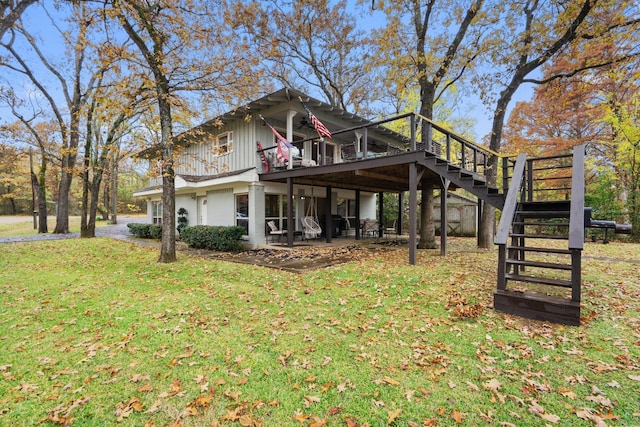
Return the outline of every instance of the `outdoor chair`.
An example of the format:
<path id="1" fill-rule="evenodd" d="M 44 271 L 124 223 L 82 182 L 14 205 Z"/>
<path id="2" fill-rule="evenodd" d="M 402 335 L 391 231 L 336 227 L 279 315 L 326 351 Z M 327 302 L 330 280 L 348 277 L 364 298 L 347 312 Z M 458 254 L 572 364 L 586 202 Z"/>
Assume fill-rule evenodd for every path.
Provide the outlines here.
<path id="1" fill-rule="evenodd" d="M 379 232 L 379 229 L 378 224 L 376 220 L 366 219 L 362 221 L 362 228 L 363 236 L 377 236 Z"/>
<path id="2" fill-rule="evenodd" d="M 303 230 L 304 238 L 307 240 L 316 238 L 320 236 L 322 232 L 322 230 L 320 226 L 314 217 L 310 216 L 306 216 L 301 219 Z"/>
<path id="3" fill-rule="evenodd" d="M 385 234 L 387 235 L 391 235 L 396 234 L 394 235 L 398 236 L 397 225 L 397 220 L 393 220 L 392 222 L 388 223 L 386 228 L 385 229 Z"/>
<path id="4" fill-rule="evenodd" d="M 267 223 L 269 230 L 269 234 L 271 238 L 272 243 L 273 241 L 274 236 L 278 236 L 278 242 L 280 242 L 282 235 L 286 234 L 287 230 L 280 230 L 273 220 L 267 222 Z"/>
<path id="5" fill-rule="evenodd" d="M 356 148 L 354 144 L 345 144 L 341 146 L 342 156 L 343 160 L 346 161 L 353 161 L 358 159 L 358 154 L 356 150 Z"/>

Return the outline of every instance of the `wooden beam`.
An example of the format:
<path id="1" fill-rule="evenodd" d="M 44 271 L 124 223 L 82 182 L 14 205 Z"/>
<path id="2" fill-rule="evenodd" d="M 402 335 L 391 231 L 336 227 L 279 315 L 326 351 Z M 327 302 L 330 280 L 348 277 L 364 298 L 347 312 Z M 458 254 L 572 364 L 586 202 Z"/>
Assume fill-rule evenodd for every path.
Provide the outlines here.
<path id="1" fill-rule="evenodd" d="M 405 178 L 392 176 L 379 173 L 373 172 L 366 170 L 356 170 L 354 174 L 358 176 L 386 181 L 394 182 L 403 184 L 407 186 L 409 185 L 409 181 Z"/>

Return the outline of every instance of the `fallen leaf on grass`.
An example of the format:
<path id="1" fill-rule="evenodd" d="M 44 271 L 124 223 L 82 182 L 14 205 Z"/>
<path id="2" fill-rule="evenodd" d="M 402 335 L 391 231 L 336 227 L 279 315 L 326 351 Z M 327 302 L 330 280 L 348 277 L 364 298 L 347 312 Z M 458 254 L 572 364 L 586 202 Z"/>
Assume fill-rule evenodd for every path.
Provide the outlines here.
<path id="1" fill-rule="evenodd" d="M 377 385 L 384 384 L 390 385 L 393 386 L 399 386 L 400 384 L 400 382 L 390 377 L 386 376 L 382 378 L 374 381 Z"/>
<path id="2" fill-rule="evenodd" d="M 628 375 L 628 378 L 635 381 L 640 381 L 640 375 Z"/>
<path id="3" fill-rule="evenodd" d="M 328 411 L 328 415 L 330 416 L 334 416 L 341 412 L 342 410 L 342 405 L 339 405 L 335 407 L 330 407 Z"/>
<path id="4" fill-rule="evenodd" d="M 118 422 L 122 422 L 126 418 L 127 418 L 134 412 L 141 412 L 144 406 L 140 399 L 135 397 L 126 402 L 120 402 L 116 405 L 116 409 L 115 413 Z"/>
<path id="5" fill-rule="evenodd" d="M 454 409 L 451 417 L 457 422 L 455 423 L 461 424 L 465 416 L 466 415 L 456 409 Z"/>
<path id="6" fill-rule="evenodd" d="M 389 424 L 393 423 L 400 414 L 403 411 L 400 409 L 399 409 L 392 411 L 388 411 L 388 424 Z"/>
<path id="7" fill-rule="evenodd" d="M 492 391 L 496 391 L 500 389 L 501 385 L 498 380 L 494 378 L 484 383 L 483 386 L 484 389 Z"/>
<path id="8" fill-rule="evenodd" d="M 304 396 L 303 405 L 307 408 L 309 408 L 312 404 L 319 403 L 321 399 L 317 396 L 306 395 Z"/>
<path id="9" fill-rule="evenodd" d="M 532 404 L 529 408 L 529 412 L 537 415 L 546 421 L 555 424 L 560 421 L 560 417 L 554 414 L 546 413 L 544 409 L 536 402 L 532 400 Z"/>
<path id="10" fill-rule="evenodd" d="M 595 427 L 606 427 L 607 425 L 602 417 L 599 416 L 593 409 L 589 408 L 582 408 L 576 411 L 576 416 L 584 420 L 591 421 Z"/>

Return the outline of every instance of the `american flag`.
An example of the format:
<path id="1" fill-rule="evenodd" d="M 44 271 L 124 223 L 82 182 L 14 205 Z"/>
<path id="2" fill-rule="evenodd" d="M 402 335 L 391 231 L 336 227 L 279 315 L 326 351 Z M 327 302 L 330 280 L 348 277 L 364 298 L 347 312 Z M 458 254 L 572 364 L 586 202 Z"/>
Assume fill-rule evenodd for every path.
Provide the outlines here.
<path id="1" fill-rule="evenodd" d="M 332 134 L 328 129 L 309 109 L 301 99 L 300 100 L 301 104 L 307 113 L 312 124 L 316 130 L 320 137 L 326 137 L 330 139 L 332 138 Z"/>
<path id="2" fill-rule="evenodd" d="M 261 115 L 260 117 L 263 121 L 270 129 L 274 135 L 276 139 L 276 156 L 278 160 L 282 163 L 288 163 L 289 159 L 289 148 L 293 147 L 291 143 L 286 140 L 283 136 L 264 119 Z"/>

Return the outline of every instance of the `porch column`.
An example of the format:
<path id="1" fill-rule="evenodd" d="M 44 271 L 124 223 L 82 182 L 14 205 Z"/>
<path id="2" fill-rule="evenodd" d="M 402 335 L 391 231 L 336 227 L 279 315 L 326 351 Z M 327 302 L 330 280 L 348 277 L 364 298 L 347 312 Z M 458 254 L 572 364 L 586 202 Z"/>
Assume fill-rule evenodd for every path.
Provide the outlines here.
<path id="1" fill-rule="evenodd" d="M 250 238 L 249 242 L 254 249 L 259 245 L 266 243 L 265 228 L 265 194 L 264 185 L 257 183 L 251 183 L 248 187 L 249 217 L 249 228 L 248 232 Z"/>
<path id="2" fill-rule="evenodd" d="M 366 160 L 367 159 L 368 147 L 368 128 L 366 127 L 364 128 L 363 129 L 363 142 L 361 145 L 361 149 L 363 154 L 362 156 L 362 160 Z"/>
<path id="3" fill-rule="evenodd" d="M 417 201 L 417 167 L 416 163 L 410 163 L 409 166 L 409 265 L 416 265 L 416 259 L 417 239 L 416 235 L 417 227 L 417 217 L 416 213 Z"/>
<path id="4" fill-rule="evenodd" d="M 355 223 L 356 221 L 355 228 L 355 239 L 358 240 L 360 239 L 360 231 L 361 233 L 360 226 L 360 190 L 358 189 L 356 190 L 355 191 Z"/>
<path id="5" fill-rule="evenodd" d="M 477 200 L 477 210 L 476 227 L 477 245 L 479 248 L 480 244 L 480 237 L 481 219 L 483 211 L 483 200 L 479 198 Z"/>
<path id="6" fill-rule="evenodd" d="M 325 212 L 325 234 L 326 242 L 331 244 L 332 238 L 333 227 L 332 214 L 332 186 L 326 187 Z"/>
<path id="7" fill-rule="evenodd" d="M 384 237 L 384 231 L 386 227 L 384 223 L 384 193 L 379 191 L 378 195 L 379 199 L 378 226 L 379 239 Z"/>
<path id="8" fill-rule="evenodd" d="M 287 180 L 287 241 L 288 247 L 293 247 L 294 243 L 294 238 L 295 224 L 293 216 L 293 197 L 294 199 L 293 190 L 293 178 L 289 177 Z"/>
<path id="9" fill-rule="evenodd" d="M 398 192 L 398 203 L 397 222 L 397 226 L 396 231 L 399 237 L 400 236 L 401 236 L 403 231 L 402 227 L 403 217 L 403 206 L 404 192 L 400 192 L 399 194 Z"/>
<path id="10" fill-rule="evenodd" d="M 289 110 L 287 113 L 287 119 L 286 126 L 287 130 L 286 134 L 286 138 L 289 142 L 293 141 L 293 119 L 297 113 L 297 111 Z M 293 167 L 293 161 L 291 153 L 291 151 L 289 151 L 289 158 L 288 169 L 292 169 Z"/>

